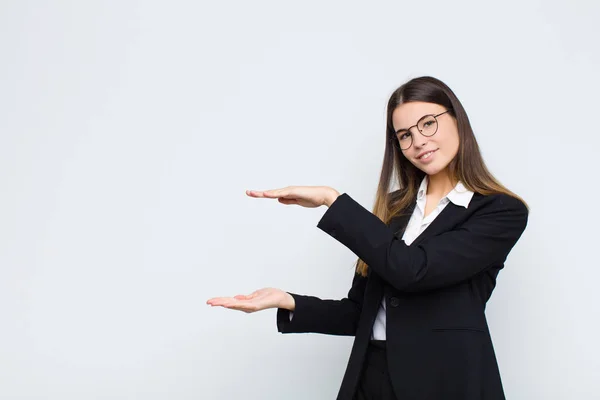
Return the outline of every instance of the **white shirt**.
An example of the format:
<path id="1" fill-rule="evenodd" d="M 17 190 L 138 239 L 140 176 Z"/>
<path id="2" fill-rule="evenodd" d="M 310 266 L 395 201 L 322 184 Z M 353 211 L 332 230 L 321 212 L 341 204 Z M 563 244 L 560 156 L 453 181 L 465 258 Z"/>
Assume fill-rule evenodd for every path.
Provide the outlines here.
<path id="1" fill-rule="evenodd" d="M 426 174 L 420 185 L 417 196 L 416 206 L 404 232 L 402 239 L 409 246 L 431 223 L 437 217 L 450 201 L 454 204 L 460 206 L 467 208 L 472 198 L 474 193 L 468 189 L 460 182 L 444 197 L 440 200 L 436 208 L 424 218 L 428 180 Z M 382 301 L 372 329 L 371 339 L 378 340 L 386 340 L 386 306 L 384 297 Z"/>

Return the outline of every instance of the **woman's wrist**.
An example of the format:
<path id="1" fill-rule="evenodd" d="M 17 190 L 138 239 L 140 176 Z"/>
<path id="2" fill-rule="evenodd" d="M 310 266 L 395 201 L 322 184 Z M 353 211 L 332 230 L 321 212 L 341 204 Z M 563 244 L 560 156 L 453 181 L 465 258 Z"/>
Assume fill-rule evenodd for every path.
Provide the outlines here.
<path id="1" fill-rule="evenodd" d="M 330 207 L 333 202 L 340 196 L 340 193 L 336 190 L 332 188 L 331 187 L 330 195 L 329 193 L 325 200 L 325 205 L 328 207 Z"/>
<path id="2" fill-rule="evenodd" d="M 285 292 L 284 291 L 284 296 L 279 307 L 279 308 L 286 309 L 290 311 L 294 311 L 295 309 L 295 301 L 293 297 L 289 293 Z"/>

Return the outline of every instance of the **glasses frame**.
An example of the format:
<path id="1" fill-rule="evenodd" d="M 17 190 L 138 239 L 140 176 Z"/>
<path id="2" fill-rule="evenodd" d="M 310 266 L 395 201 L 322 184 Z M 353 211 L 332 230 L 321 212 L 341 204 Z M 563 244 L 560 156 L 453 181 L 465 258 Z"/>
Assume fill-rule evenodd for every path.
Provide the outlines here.
<path id="1" fill-rule="evenodd" d="M 416 124 L 404 130 L 398 130 L 401 131 L 407 131 L 404 133 L 409 133 L 412 128 L 416 127 L 421 135 L 426 137 L 430 137 L 436 134 L 439 126 L 439 123 L 437 119 L 440 116 L 453 110 L 452 109 L 448 109 L 443 112 L 436 115 L 432 114 L 428 114 L 423 116 L 418 120 Z M 430 135 L 425 135 L 422 130 L 418 128 L 419 123 L 426 117 L 433 117 L 436 123 L 436 130 Z M 410 149 L 414 141 L 411 135 L 411 143 L 406 149 L 402 149 L 400 143 L 400 139 L 398 136 L 398 132 L 394 132 L 394 140 L 398 145 L 399 148 L 404 151 Z"/>

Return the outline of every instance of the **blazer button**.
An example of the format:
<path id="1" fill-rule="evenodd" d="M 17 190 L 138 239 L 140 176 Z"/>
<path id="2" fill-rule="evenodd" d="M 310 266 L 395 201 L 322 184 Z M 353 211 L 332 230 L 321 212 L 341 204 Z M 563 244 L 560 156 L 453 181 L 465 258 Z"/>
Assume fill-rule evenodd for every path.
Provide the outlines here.
<path id="1" fill-rule="evenodd" d="M 396 307 L 398 306 L 400 302 L 398 298 L 394 297 L 391 297 L 390 300 L 390 304 L 392 307 Z"/>

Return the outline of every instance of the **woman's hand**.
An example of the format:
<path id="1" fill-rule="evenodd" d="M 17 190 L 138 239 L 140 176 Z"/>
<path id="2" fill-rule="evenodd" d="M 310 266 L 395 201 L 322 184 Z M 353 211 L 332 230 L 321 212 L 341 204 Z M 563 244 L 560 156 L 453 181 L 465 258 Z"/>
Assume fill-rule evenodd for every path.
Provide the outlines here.
<path id="1" fill-rule="evenodd" d="M 270 308 L 283 308 L 293 311 L 295 308 L 295 303 L 293 297 L 288 293 L 276 288 L 262 288 L 248 295 L 237 295 L 233 297 L 220 297 L 209 299 L 206 303 L 212 306 L 221 306 L 225 308 L 233 309 L 250 313 Z"/>
<path id="2" fill-rule="evenodd" d="M 314 208 L 324 205 L 328 207 L 335 201 L 340 194 L 337 190 L 326 186 L 290 186 L 283 188 L 264 191 L 247 190 L 246 194 L 251 197 L 258 198 L 277 198 L 280 203 L 288 205 L 294 204 L 309 208 Z"/>

